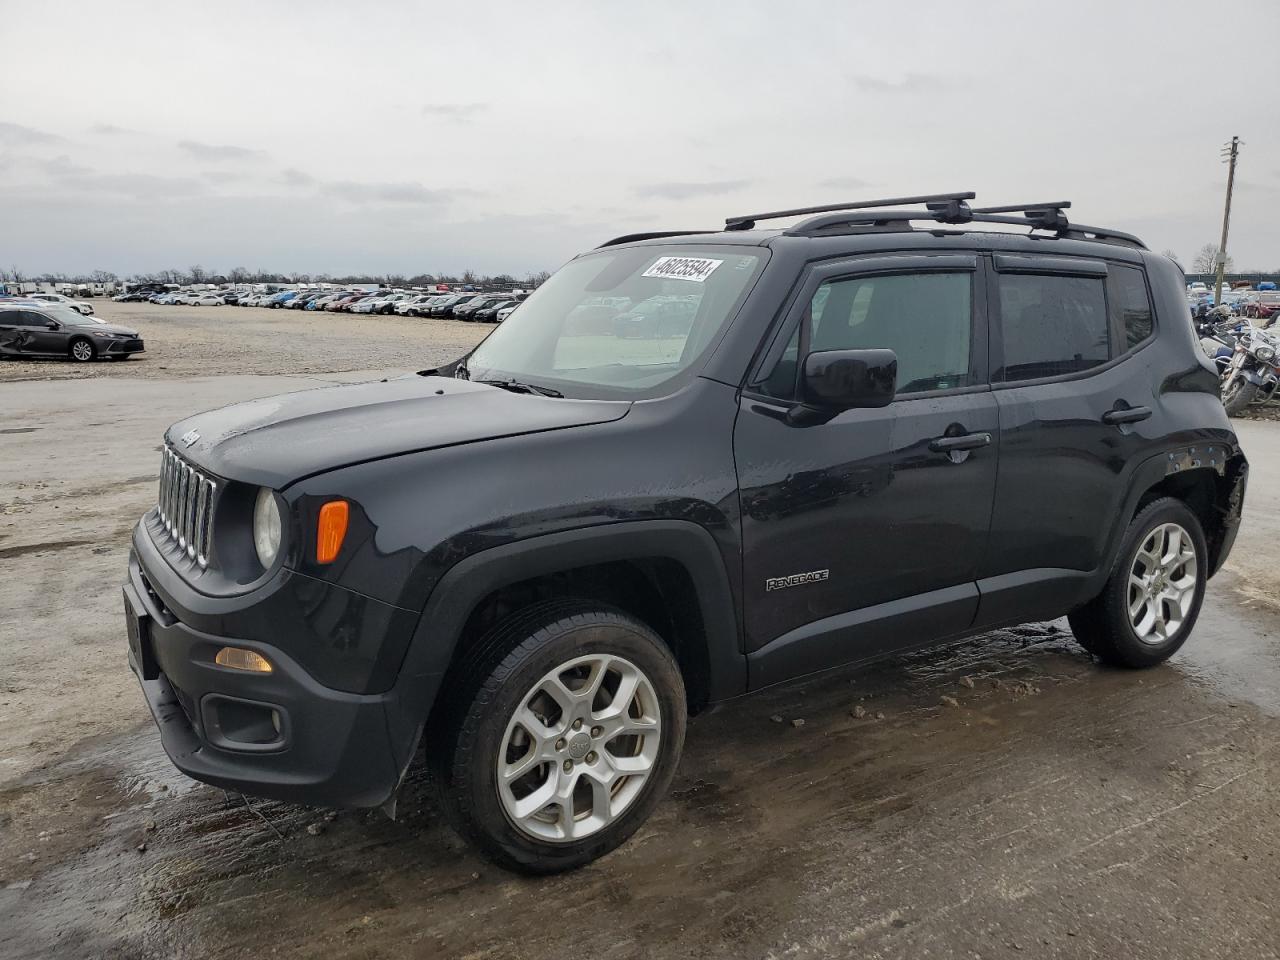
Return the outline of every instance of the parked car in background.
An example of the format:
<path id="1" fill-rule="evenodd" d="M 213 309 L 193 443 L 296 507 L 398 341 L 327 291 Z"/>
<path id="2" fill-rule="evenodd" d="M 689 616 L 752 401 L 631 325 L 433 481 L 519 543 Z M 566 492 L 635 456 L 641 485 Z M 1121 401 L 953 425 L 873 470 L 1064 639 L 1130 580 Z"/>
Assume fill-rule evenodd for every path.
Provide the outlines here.
<path id="1" fill-rule="evenodd" d="M 136 331 L 126 327 L 110 324 L 95 316 L 88 316 L 62 304 L 42 302 L 38 305 L 23 305 L 9 301 L 0 301 L 0 356 L 41 357 L 65 357 L 78 362 L 87 362 L 98 358 L 123 359 L 144 351 L 144 342 Z"/>
<path id="2" fill-rule="evenodd" d="M 456 308 L 472 300 L 478 294 L 453 294 L 440 303 L 432 307 L 430 311 L 430 316 L 436 317 L 449 318 L 453 317 Z"/>
<path id="3" fill-rule="evenodd" d="M 1255 291 L 1242 309 L 1242 313 L 1248 318 L 1264 321 L 1264 326 L 1270 324 L 1280 310 L 1280 291 Z"/>
<path id="4" fill-rule="evenodd" d="M 465 304 L 455 306 L 453 313 L 454 319 L 465 320 L 473 320 L 475 313 L 493 303 L 510 298 L 509 294 L 479 294 Z"/>
<path id="5" fill-rule="evenodd" d="M 192 305 L 201 306 L 218 306 L 225 305 L 225 300 L 221 294 L 208 292 L 191 297 L 187 302 Z"/>
<path id="6" fill-rule="evenodd" d="M 52 304 L 62 305 L 85 315 L 90 315 L 94 313 L 94 309 L 91 303 L 71 299 L 61 294 L 53 293 L 34 293 L 25 296 L 30 299 Z"/>
<path id="7" fill-rule="evenodd" d="M 111 299 L 116 302 L 144 302 L 149 300 L 154 295 L 149 291 L 147 292 L 133 292 L 120 294 L 112 297 Z"/>
<path id="8" fill-rule="evenodd" d="M 494 321 L 499 323 L 503 322 L 509 318 L 521 304 L 522 301 L 513 303 L 498 310 Z"/>
<path id="9" fill-rule="evenodd" d="M 432 303 L 442 299 L 441 295 L 435 294 L 424 294 L 402 301 L 395 305 L 396 314 L 416 317 L 425 315 Z"/>
<path id="10" fill-rule="evenodd" d="M 298 296 L 298 291 L 282 291 L 273 295 L 266 301 L 265 305 L 271 308 L 276 309 L 284 307 L 288 302 Z"/>
<path id="11" fill-rule="evenodd" d="M 517 301 L 509 299 L 499 299 L 494 301 L 490 301 L 471 313 L 468 319 L 480 322 L 497 322 L 497 314 L 506 307 L 515 305 Z"/>
<path id="12" fill-rule="evenodd" d="M 330 300 L 329 302 L 325 303 L 322 309 L 332 312 L 339 312 L 347 305 L 362 297 L 364 294 L 358 293 L 347 292 Z"/>

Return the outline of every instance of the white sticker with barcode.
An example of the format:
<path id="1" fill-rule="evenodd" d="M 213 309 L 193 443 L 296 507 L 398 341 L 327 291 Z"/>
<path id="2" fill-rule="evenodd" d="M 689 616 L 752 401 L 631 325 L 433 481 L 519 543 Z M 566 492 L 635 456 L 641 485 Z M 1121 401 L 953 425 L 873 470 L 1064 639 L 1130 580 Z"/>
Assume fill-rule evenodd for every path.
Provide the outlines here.
<path id="1" fill-rule="evenodd" d="M 642 277 L 653 277 L 665 279 L 684 280 L 702 283 L 724 262 L 723 260 L 691 257 L 661 257 L 643 273 Z"/>

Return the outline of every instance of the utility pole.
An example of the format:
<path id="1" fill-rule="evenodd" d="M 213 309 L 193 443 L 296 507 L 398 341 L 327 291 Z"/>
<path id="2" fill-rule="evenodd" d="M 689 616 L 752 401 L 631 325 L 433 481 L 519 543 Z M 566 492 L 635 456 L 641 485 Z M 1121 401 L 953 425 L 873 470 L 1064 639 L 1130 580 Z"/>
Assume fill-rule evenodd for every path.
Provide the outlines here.
<path id="1" fill-rule="evenodd" d="M 1233 136 L 1229 144 L 1223 146 L 1223 155 L 1229 167 L 1221 240 L 1217 255 L 1216 276 L 1214 299 L 1215 306 L 1222 305 L 1222 290 L 1224 279 L 1231 204 L 1235 172 L 1239 149 L 1241 142 L 1239 136 Z"/>

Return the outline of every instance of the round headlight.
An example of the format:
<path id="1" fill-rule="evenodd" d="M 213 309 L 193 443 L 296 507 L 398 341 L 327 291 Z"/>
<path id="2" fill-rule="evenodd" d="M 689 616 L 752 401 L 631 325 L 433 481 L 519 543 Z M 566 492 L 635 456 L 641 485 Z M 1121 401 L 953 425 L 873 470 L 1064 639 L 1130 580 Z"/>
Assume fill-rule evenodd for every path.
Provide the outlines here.
<path id="1" fill-rule="evenodd" d="M 1255 355 L 1259 360 L 1268 361 L 1272 359 L 1275 355 L 1275 350 L 1269 345 L 1263 344 L 1256 347 L 1255 351 Z"/>
<path id="2" fill-rule="evenodd" d="M 270 568 L 277 556 L 280 546 L 282 525 L 280 511 L 273 491 L 267 488 L 260 488 L 256 500 L 254 512 L 253 531 L 254 543 L 259 560 L 264 568 Z"/>

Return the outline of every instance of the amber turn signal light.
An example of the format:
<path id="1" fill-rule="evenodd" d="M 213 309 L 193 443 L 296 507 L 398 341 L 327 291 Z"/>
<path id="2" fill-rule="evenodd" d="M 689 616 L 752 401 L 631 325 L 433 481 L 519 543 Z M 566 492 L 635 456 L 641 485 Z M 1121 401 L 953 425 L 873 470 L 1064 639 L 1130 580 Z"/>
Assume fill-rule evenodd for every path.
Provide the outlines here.
<path id="1" fill-rule="evenodd" d="M 215 657 L 215 663 L 221 666 L 252 672 L 265 673 L 271 673 L 273 669 L 269 661 L 254 651 L 242 648 L 228 647 L 220 648 Z"/>
<path id="2" fill-rule="evenodd" d="M 326 503 L 321 507 L 317 524 L 316 561 L 321 564 L 328 564 L 335 560 L 341 548 L 347 531 L 349 515 L 349 504 L 344 500 L 334 500 Z"/>

